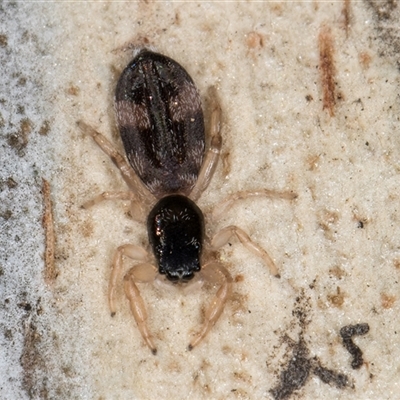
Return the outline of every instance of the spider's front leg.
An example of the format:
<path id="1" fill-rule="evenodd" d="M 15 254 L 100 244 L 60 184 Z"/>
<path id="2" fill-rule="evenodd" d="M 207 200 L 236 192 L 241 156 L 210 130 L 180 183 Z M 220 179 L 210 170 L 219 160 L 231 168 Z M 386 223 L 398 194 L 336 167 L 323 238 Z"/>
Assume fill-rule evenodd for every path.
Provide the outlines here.
<path id="1" fill-rule="evenodd" d="M 218 320 L 224 308 L 226 301 L 230 298 L 232 287 L 232 279 L 231 275 L 225 267 L 220 263 L 216 261 L 207 264 L 202 268 L 201 275 L 207 281 L 214 284 L 218 283 L 221 285 L 218 290 L 215 296 L 206 310 L 203 325 L 200 331 L 188 346 L 188 350 L 192 350 L 195 346 L 199 344 Z"/>
<path id="2" fill-rule="evenodd" d="M 125 293 L 129 301 L 131 310 L 141 334 L 146 343 L 155 356 L 157 350 L 152 340 L 147 324 L 147 313 L 144 301 L 136 284 L 153 282 L 157 275 L 157 271 L 154 266 L 147 262 L 143 262 L 132 267 L 127 273 L 124 278 L 124 287 Z M 129 244 L 118 247 L 114 257 L 109 286 L 109 303 L 112 317 L 116 312 L 114 301 L 116 285 L 120 280 L 123 269 L 123 255 L 135 260 L 146 261 L 149 259 L 148 253 L 142 248 L 135 245 Z"/>

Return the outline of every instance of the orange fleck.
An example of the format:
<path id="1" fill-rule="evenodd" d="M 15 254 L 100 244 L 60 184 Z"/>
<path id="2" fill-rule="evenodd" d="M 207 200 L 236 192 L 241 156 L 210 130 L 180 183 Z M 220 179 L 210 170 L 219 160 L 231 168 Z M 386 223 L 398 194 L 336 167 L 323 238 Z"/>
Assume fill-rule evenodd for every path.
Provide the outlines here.
<path id="1" fill-rule="evenodd" d="M 263 36 L 258 33 L 253 31 L 254 32 L 250 32 L 247 36 L 247 46 L 252 49 L 259 48 L 263 47 L 264 43 L 264 41 Z"/>
<path id="2" fill-rule="evenodd" d="M 359 54 L 359 61 L 363 69 L 368 69 L 371 63 L 372 59 L 372 57 L 368 52 L 364 51 Z"/>
<path id="3" fill-rule="evenodd" d="M 337 291 L 335 294 L 331 294 L 327 296 L 328 301 L 335 307 L 339 308 L 343 305 L 345 297 L 344 293 L 341 292 L 340 287 L 337 287 Z"/>
<path id="4" fill-rule="evenodd" d="M 396 300 L 396 297 L 392 295 L 392 296 L 385 293 L 381 293 L 381 304 L 384 309 L 388 309 L 391 308 Z"/>
<path id="5" fill-rule="evenodd" d="M 74 85 L 70 85 L 67 89 L 66 91 L 68 95 L 75 96 L 79 95 L 80 89 L 80 88 Z"/>
<path id="6" fill-rule="evenodd" d="M 236 283 L 244 281 L 244 276 L 241 274 L 237 274 L 239 275 L 236 275 L 234 280 Z"/>

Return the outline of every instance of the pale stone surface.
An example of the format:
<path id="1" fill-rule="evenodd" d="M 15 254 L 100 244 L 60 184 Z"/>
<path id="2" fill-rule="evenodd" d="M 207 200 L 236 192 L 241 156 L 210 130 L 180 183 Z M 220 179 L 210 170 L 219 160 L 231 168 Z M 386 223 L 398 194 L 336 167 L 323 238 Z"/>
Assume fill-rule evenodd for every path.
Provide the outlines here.
<path id="1" fill-rule="evenodd" d="M 395 38 L 386 27 L 398 17 L 398 8 L 380 8 L 362 3 L 350 3 L 350 26 L 346 33 L 343 14 L 344 2 L 326 3 L 148 2 L 134 3 L 28 3 L 2 4 L 0 48 L 2 63 L 0 118 L 2 129 L 1 145 L 0 242 L 2 246 L 0 286 L 2 312 L 0 338 L 0 398 L 115 399 L 198 399 L 273 398 L 269 391 L 276 386 L 292 355 L 289 338 L 296 342 L 302 332 L 310 359 L 316 355 L 324 367 L 346 374 L 355 387 L 342 389 L 326 384 L 311 373 L 303 387 L 296 392 L 299 398 L 327 398 L 356 399 L 398 398 L 399 349 L 398 342 L 400 253 L 399 248 L 399 77 L 395 56 Z M 215 291 L 207 289 L 187 293 L 169 286 L 141 286 L 159 355 L 153 357 L 141 338 L 120 287 L 116 317 L 110 318 L 107 302 L 109 268 L 115 248 L 124 243 L 147 244 L 145 227 L 130 220 L 123 202 L 106 202 L 88 210 L 79 209 L 82 203 L 105 190 L 125 190 L 125 185 L 114 166 L 90 139 L 77 130 L 75 123 L 81 118 L 114 141 L 113 93 L 118 74 L 132 57 L 132 46 L 146 44 L 178 61 L 190 73 L 204 97 L 209 86 L 217 85 L 223 111 L 223 159 L 211 184 L 198 203 L 208 213 L 214 204 L 235 191 L 262 188 L 296 191 L 297 201 L 259 199 L 239 202 L 219 223 L 207 221 L 210 235 L 226 225 L 237 224 L 270 253 L 281 272 L 281 280 L 273 278 L 261 261 L 237 244 L 220 252 L 235 280 L 232 299 L 207 339 L 190 353 L 186 348 L 193 334 L 200 326 L 203 310 Z M 44 177 L 51 183 L 57 234 L 56 263 L 60 273 L 52 288 L 43 282 L 43 246 L 41 181 Z M 319 71 L 318 35 L 323 26 L 330 27 L 335 49 L 337 103 L 333 118 L 322 107 L 322 86 Z M 364 353 L 365 366 L 358 370 L 351 370 L 351 357 L 343 347 L 338 333 L 343 325 L 368 322 L 370 333 L 355 340 Z M 27 146 L 22 134 L 27 131 Z M 307 323 L 299 324 L 304 314 Z"/>

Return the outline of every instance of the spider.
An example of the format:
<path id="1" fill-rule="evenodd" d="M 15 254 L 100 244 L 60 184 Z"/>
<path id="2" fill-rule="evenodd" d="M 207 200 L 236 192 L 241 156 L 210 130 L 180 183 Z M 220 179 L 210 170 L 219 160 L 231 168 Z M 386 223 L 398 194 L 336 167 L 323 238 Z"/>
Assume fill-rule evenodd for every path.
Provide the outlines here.
<path id="1" fill-rule="evenodd" d="M 222 263 L 210 255 L 212 250 L 219 249 L 235 237 L 251 252 L 262 258 L 274 276 L 279 277 L 278 270 L 268 253 L 251 239 L 243 230 L 236 226 L 229 226 L 223 229 L 211 239 L 205 237 L 203 213 L 195 203 L 208 186 L 216 168 L 222 144 L 220 130 L 221 110 L 218 102 L 216 89 L 212 86 L 209 91 L 211 102 L 210 143 L 206 152 L 204 120 L 199 93 L 193 81 L 183 67 L 170 58 L 146 49 L 141 49 L 121 74 L 116 88 L 115 99 L 116 120 L 129 163 L 104 136 L 83 122 L 78 120 L 79 128 L 91 137 L 116 165 L 128 186 L 130 191 L 118 192 L 105 192 L 84 204 L 85 209 L 107 199 L 130 200 L 132 218 L 143 222 L 143 216 L 147 215 L 147 229 L 152 254 L 142 247 L 132 244 L 125 244 L 117 248 L 113 261 L 108 294 L 109 305 L 112 317 L 116 314 L 115 299 L 116 288 L 124 273 L 123 262 L 125 256 L 137 262 L 124 276 L 124 290 L 140 333 L 154 355 L 157 351 L 148 327 L 146 307 L 136 283 L 152 282 L 160 276 L 174 284 L 184 284 L 198 280 L 219 284 L 219 288 L 206 310 L 203 325 L 188 347 L 189 351 L 199 344 L 218 320 L 231 293 L 232 279 L 231 275 Z M 215 210 L 221 213 L 240 198 L 263 196 L 293 199 L 297 196 L 291 192 L 278 192 L 267 190 L 251 192 L 239 192 L 229 197 Z M 202 265 L 204 259 L 210 260 Z"/>

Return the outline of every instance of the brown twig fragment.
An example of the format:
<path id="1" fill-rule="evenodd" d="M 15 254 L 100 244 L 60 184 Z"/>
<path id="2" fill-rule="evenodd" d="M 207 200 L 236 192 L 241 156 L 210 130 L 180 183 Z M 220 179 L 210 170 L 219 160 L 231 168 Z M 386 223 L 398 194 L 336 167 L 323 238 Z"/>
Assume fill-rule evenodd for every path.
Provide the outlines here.
<path id="1" fill-rule="evenodd" d="M 344 0 L 343 5 L 342 12 L 344 28 L 346 33 L 346 36 L 348 36 L 350 26 L 351 22 L 351 18 L 350 1 L 352 0 Z"/>
<path id="2" fill-rule="evenodd" d="M 322 26 L 318 39 L 320 58 L 320 62 L 319 67 L 321 78 L 323 93 L 323 109 L 327 109 L 331 117 L 334 117 L 335 99 L 335 72 L 336 74 L 334 63 L 334 48 L 331 30 L 328 26 Z"/>
<path id="3" fill-rule="evenodd" d="M 54 258 L 55 250 L 55 237 L 53 220 L 52 205 L 50 194 L 50 185 L 47 180 L 43 179 L 42 184 L 42 191 L 44 207 L 42 222 L 45 233 L 45 250 L 44 255 L 45 267 L 44 274 L 45 280 L 47 284 L 53 283 L 57 276 L 57 272 L 55 266 Z"/>

